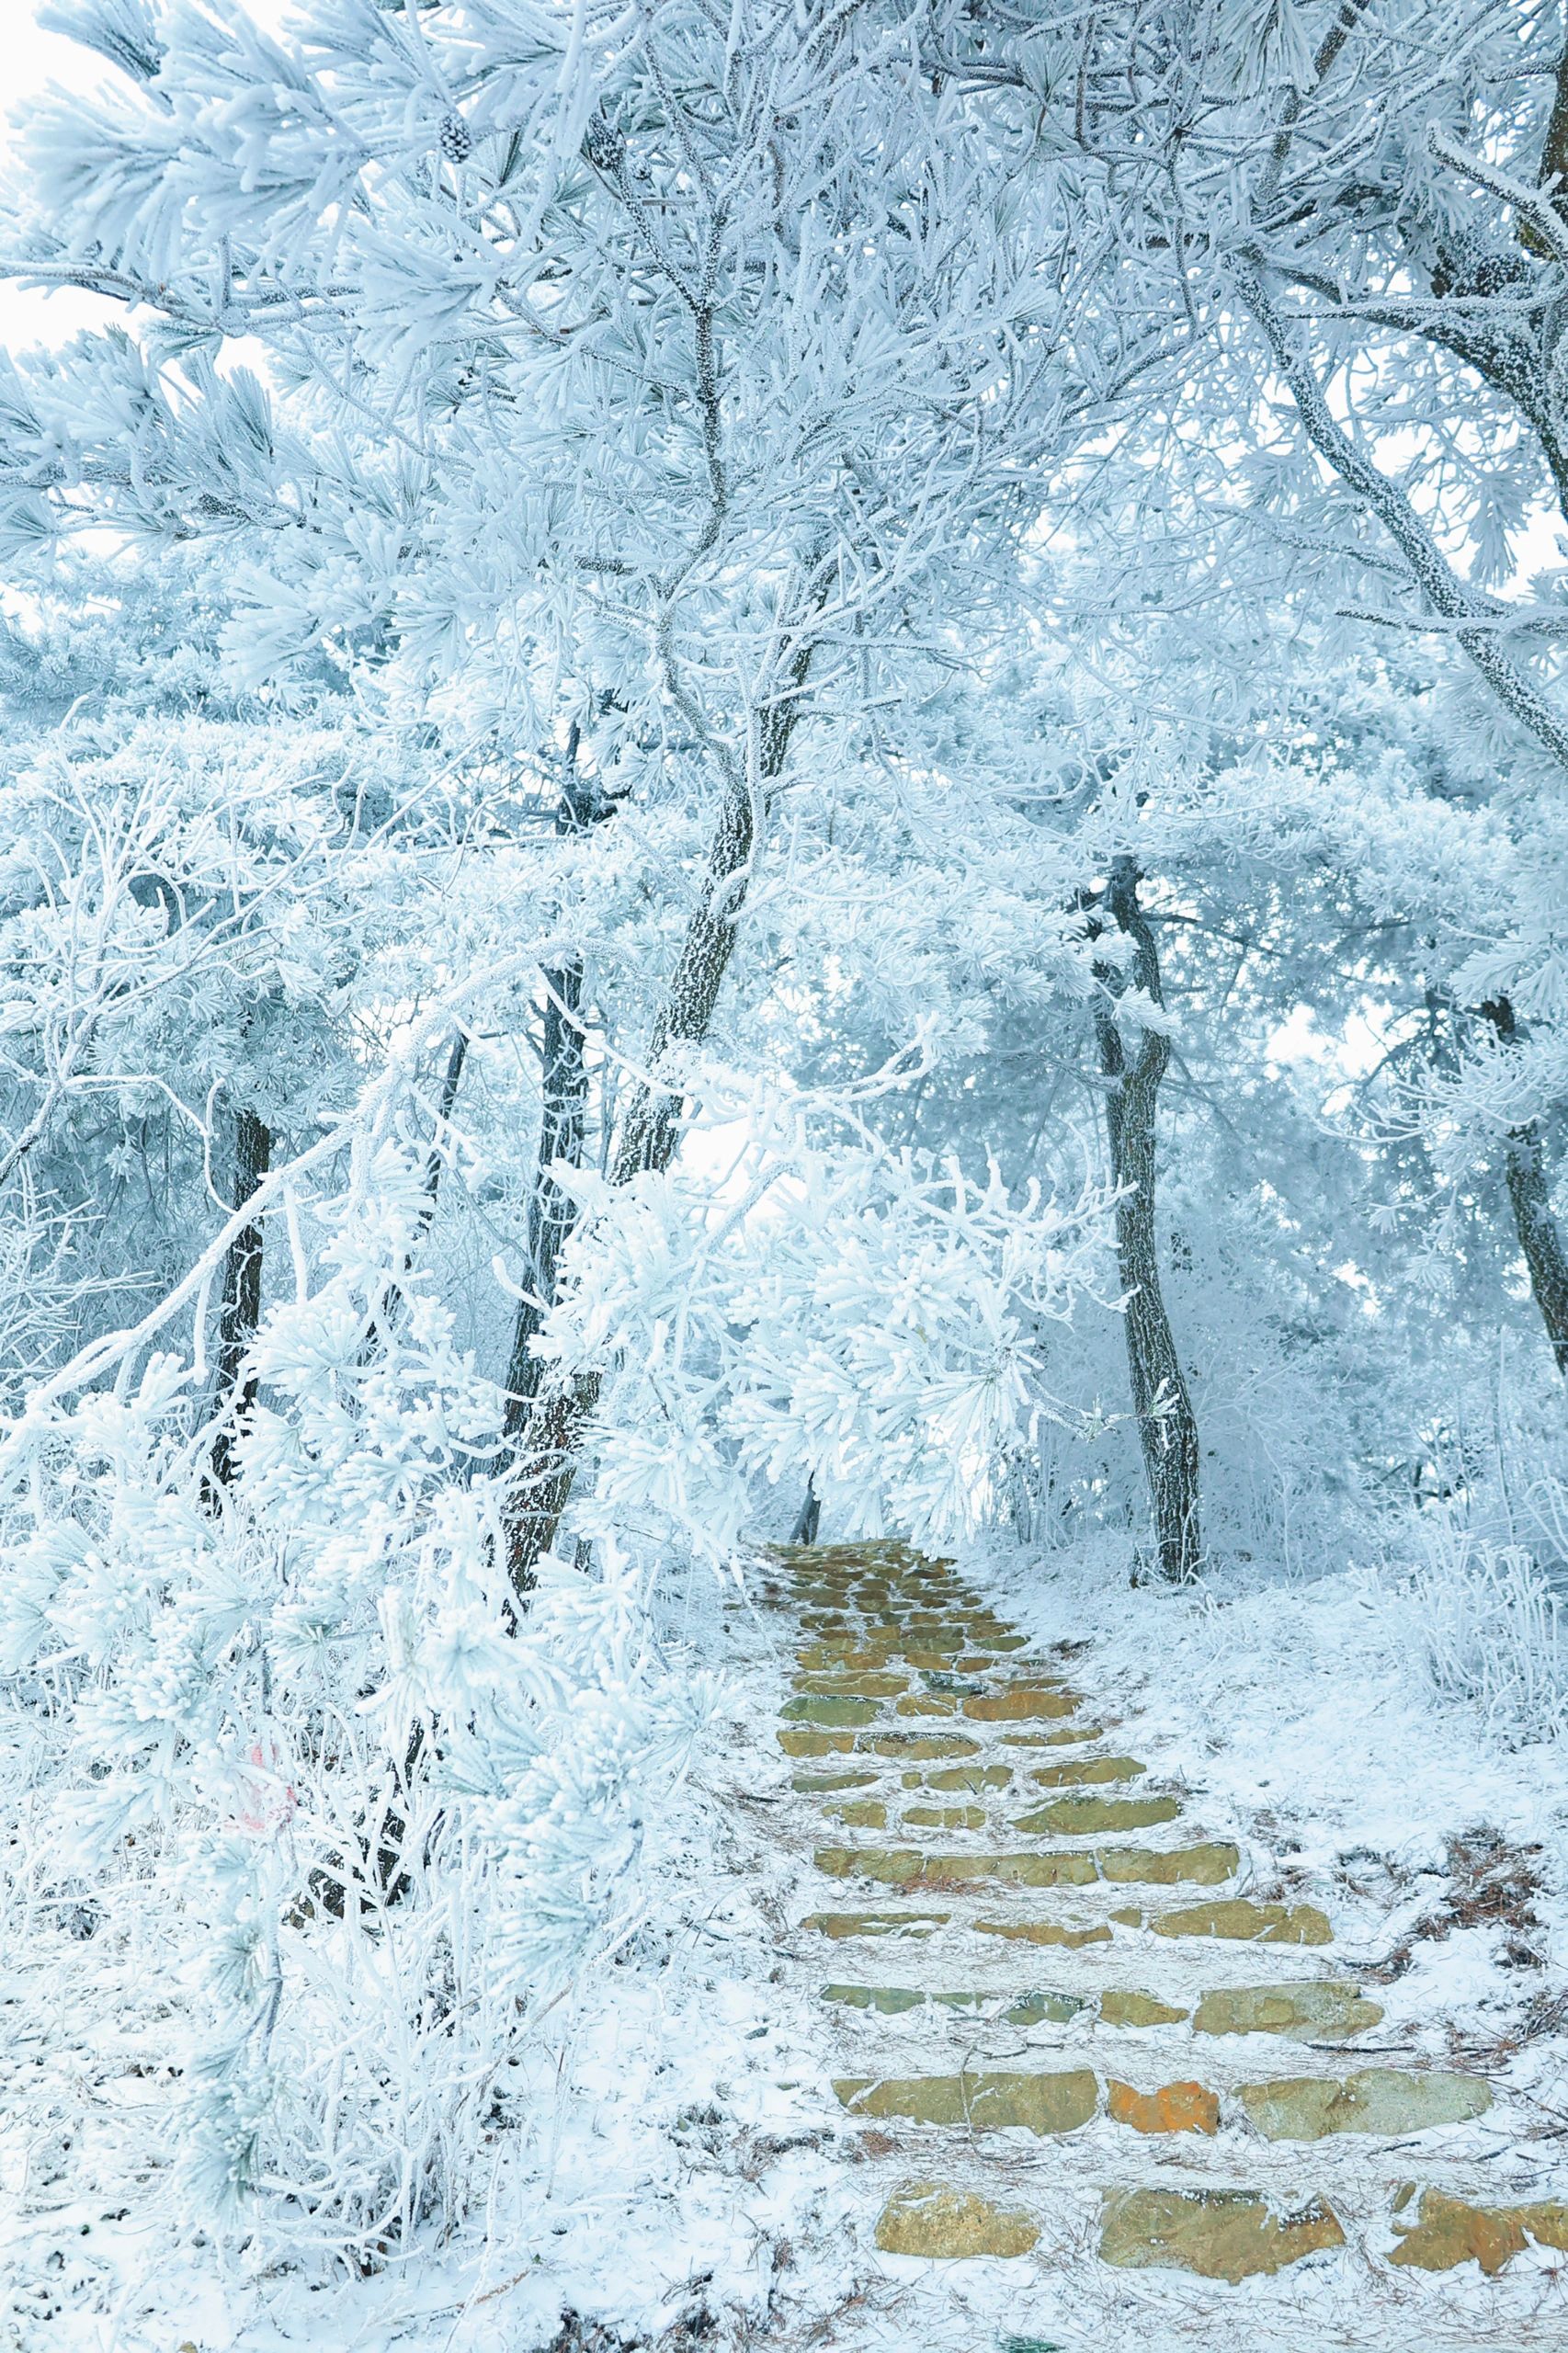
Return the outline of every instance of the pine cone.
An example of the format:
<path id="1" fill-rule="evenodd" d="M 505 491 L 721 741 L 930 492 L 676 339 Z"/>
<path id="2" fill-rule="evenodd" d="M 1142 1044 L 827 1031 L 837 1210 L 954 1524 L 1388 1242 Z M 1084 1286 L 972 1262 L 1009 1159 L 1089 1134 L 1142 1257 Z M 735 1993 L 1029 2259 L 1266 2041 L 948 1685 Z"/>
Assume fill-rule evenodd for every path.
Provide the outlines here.
<path id="1" fill-rule="evenodd" d="M 468 125 L 460 116 L 454 113 L 446 116 L 441 128 L 439 142 L 443 155 L 456 165 L 467 161 L 472 153 L 473 142 Z"/>
<path id="2" fill-rule="evenodd" d="M 625 142 L 619 131 L 601 115 L 596 115 L 590 120 L 585 132 L 584 150 L 592 167 L 612 178 L 620 168 L 625 157 Z"/>

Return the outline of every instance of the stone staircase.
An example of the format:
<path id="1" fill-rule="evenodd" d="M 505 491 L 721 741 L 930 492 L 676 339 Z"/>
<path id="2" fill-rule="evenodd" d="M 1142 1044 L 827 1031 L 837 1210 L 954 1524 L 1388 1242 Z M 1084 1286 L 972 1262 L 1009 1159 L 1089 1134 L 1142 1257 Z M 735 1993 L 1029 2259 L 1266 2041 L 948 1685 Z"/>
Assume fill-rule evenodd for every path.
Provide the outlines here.
<path id="1" fill-rule="evenodd" d="M 887 2256 L 1040 2258 L 1043 2227 L 1068 2202 L 1093 2215 L 1090 2252 L 1108 2267 L 1173 2268 L 1233 2283 L 1355 2244 L 1375 2260 L 1432 2271 L 1473 2260 L 1494 2274 L 1530 2244 L 1568 2251 L 1568 2203 L 1486 2204 L 1470 2126 L 1494 2108 L 1494 2088 L 1480 2075 L 1431 2066 L 1397 2045 L 1358 2050 L 1384 2012 L 1335 1961 L 1329 1916 L 1310 1901 L 1257 1901 L 1244 1893 L 1248 1858 L 1183 1788 L 1159 1786 L 1064 1674 L 1028 1657 L 1027 1643 L 945 1564 L 887 1542 L 776 1550 L 766 1597 L 799 1617 L 797 1668 L 778 1733 L 803 1810 L 821 1899 L 799 1924 L 800 1949 L 816 1955 L 843 2061 L 832 2087 L 878 2188 L 874 2244 Z M 1027 2154 L 1048 2144 L 1062 2151 L 1059 2178 Z"/>

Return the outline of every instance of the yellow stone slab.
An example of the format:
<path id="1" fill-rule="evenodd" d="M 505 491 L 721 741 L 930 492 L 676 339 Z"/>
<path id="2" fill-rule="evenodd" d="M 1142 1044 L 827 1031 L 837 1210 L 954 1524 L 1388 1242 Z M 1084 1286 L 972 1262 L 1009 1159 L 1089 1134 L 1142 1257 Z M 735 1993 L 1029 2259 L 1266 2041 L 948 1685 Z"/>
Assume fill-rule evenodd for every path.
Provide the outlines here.
<path id="1" fill-rule="evenodd" d="M 1116 2267 L 1177 2268 L 1235 2284 L 1255 2275 L 1274 2273 L 1312 2254 L 1344 2246 L 1345 2234 L 1332 2209 L 1316 2198 L 1290 2214 L 1277 2215 L 1263 2197 L 1244 2190 L 1186 2191 L 1145 2188 L 1103 2195 L 1100 2259 Z"/>
<path id="2" fill-rule="evenodd" d="M 864 1699 L 885 1699 L 906 1692 L 909 1679 L 902 1672 L 868 1671 L 842 1674 L 822 1671 L 797 1674 L 793 1679 L 793 1689 L 805 1694 Z"/>
<path id="3" fill-rule="evenodd" d="M 1019 2210 L 999 2206 L 976 2194 L 937 2182 L 924 2181 L 909 2185 L 888 2200 L 877 2223 L 874 2243 L 882 2253 L 931 2259 L 1015 2258 L 1030 2253 L 1039 2240 L 1039 2228 Z"/>
<path id="4" fill-rule="evenodd" d="M 1079 2129 L 1097 2113 L 1099 2095 L 1096 2078 L 1088 2069 L 1051 2075 L 987 2070 L 960 2075 L 902 2078 L 851 2077 L 835 2081 L 834 2089 L 842 2105 L 855 2115 L 941 2126 L 958 2126 L 977 2131 L 1022 2128 L 1041 2136 L 1062 2134 Z"/>
<path id="5" fill-rule="evenodd" d="M 1240 1866 L 1239 1851 L 1233 1844 L 1210 1842 L 1168 1850 L 1123 1847 L 1096 1848 L 1095 1855 L 1104 1879 L 1112 1882 L 1219 1884 L 1234 1876 Z"/>
<path id="6" fill-rule="evenodd" d="M 1046 1690 L 1014 1688 L 999 1692 L 971 1697 L 963 1702 L 963 1713 L 972 1721 L 987 1722 L 1016 1722 L 1055 1720 L 1074 1714 L 1084 1705 L 1081 1695 L 1060 1689 Z"/>
<path id="7" fill-rule="evenodd" d="M 838 1696 L 802 1695 L 786 1701 L 779 1710 L 781 1721 L 837 1728 L 862 1728 L 875 1722 L 880 1712 L 879 1704 L 873 1699 Z"/>
<path id="8" fill-rule="evenodd" d="M 957 1733 L 892 1731 L 881 1733 L 861 1733 L 852 1745 L 860 1752 L 915 1762 L 980 1754 L 980 1743 L 965 1735 Z"/>
<path id="9" fill-rule="evenodd" d="M 1015 1827 L 1028 1834 L 1063 1836 L 1080 1836 L 1103 1832 L 1151 1828 L 1176 1819 L 1181 1812 L 1181 1802 L 1174 1796 L 1165 1795 L 1130 1800 L 1090 1796 L 1060 1798 L 1017 1818 Z"/>
<path id="10" fill-rule="evenodd" d="M 1197 2031 L 1212 2035 L 1261 2032 L 1301 2040 L 1341 2040 L 1378 2025 L 1384 2015 L 1381 2006 L 1363 1998 L 1355 1985 L 1339 1981 L 1210 1990 L 1202 1996 L 1192 2021 Z"/>
<path id="11" fill-rule="evenodd" d="M 1403 2238 L 1388 2258 L 1395 2265 L 1445 2271 L 1474 2260 L 1485 2275 L 1494 2276 L 1530 2244 L 1568 2253 L 1568 2202 L 1548 2201 L 1478 2207 L 1429 2188 L 1421 2199 L 1417 2217 L 1410 2223 L 1395 2221 Z"/>
<path id="12" fill-rule="evenodd" d="M 898 1643 L 869 1644 L 862 1637 L 846 1638 L 841 1644 L 815 1643 L 801 1646 L 797 1660 L 802 1672 L 828 1672 L 844 1675 L 882 1672 L 901 1656 Z"/>
<path id="13" fill-rule="evenodd" d="M 827 1815 L 848 1828 L 885 1829 L 887 1825 L 887 1808 L 882 1801 L 860 1799 L 845 1801 L 829 1805 L 824 1810 Z"/>
<path id="14" fill-rule="evenodd" d="M 1147 1923 L 1155 1934 L 1165 1937 L 1201 1937 L 1273 1944 L 1320 1945 L 1332 1941 L 1330 1923 L 1321 1910 L 1309 1904 L 1255 1904 L 1244 1899 L 1231 1899 L 1165 1913 Z"/>
<path id="15" fill-rule="evenodd" d="M 1120 1783 L 1143 1775 L 1147 1769 L 1144 1764 L 1129 1757 L 1114 1756 L 1066 1760 L 1060 1763 L 1029 1768 L 1029 1778 L 1039 1785 L 1049 1788 L 1058 1788 L 1072 1785 Z"/>
<path id="16" fill-rule="evenodd" d="M 814 1857 L 817 1868 L 827 1875 L 907 1886 L 956 1887 L 977 1882 L 996 1882 L 1033 1887 L 1092 1885 L 1096 1877 L 1094 1857 L 1081 1852 L 927 1855 L 915 1849 L 824 1847 Z"/>
<path id="17" fill-rule="evenodd" d="M 855 1734 L 848 1731 L 831 1731 L 800 1728 L 790 1728 L 779 1732 L 777 1736 L 780 1747 L 786 1755 L 796 1757 L 815 1756 L 853 1752 L 858 1745 Z"/>
<path id="18" fill-rule="evenodd" d="M 1012 1768 L 1005 1764 L 986 1763 L 954 1767 L 924 1773 L 909 1772 L 902 1776 L 903 1786 L 909 1788 L 920 1787 L 934 1790 L 968 1791 L 997 1790 L 1008 1787 L 1013 1779 Z"/>
<path id="19" fill-rule="evenodd" d="M 927 1997 L 924 1992 L 915 1989 L 834 1984 L 822 1987 L 821 1997 L 824 2001 L 884 2015 L 899 2015 L 926 2005 Z"/>
<path id="20" fill-rule="evenodd" d="M 874 1769 L 816 1773 L 798 1773 L 791 1777 L 791 1789 L 799 1793 L 825 1794 L 875 1787 L 882 1777 Z"/>
<path id="21" fill-rule="evenodd" d="M 1019 1921 L 980 1919 L 974 1922 L 975 1932 L 1040 1947 L 1056 1947 L 1073 1950 L 1113 1940 L 1110 1927 L 1098 1924 L 1079 1927 L 1038 1920 Z"/>
<path id="22" fill-rule="evenodd" d="M 821 1933 L 835 1940 L 887 1936 L 928 1937 L 936 1927 L 945 1925 L 951 1915 L 944 1912 L 900 1913 L 851 1912 L 812 1914 L 802 1922 L 802 1927 Z"/>
<path id="23" fill-rule="evenodd" d="M 1188 2010 L 1140 1992 L 1119 1989 L 1108 1989 L 1100 1995 L 1098 2014 L 1101 2024 L 1131 2028 L 1140 2028 L 1182 2022 L 1188 2017 Z"/>
<path id="24" fill-rule="evenodd" d="M 1342 2133 L 1391 2138 L 1466 2122 L 1484 2113 L 1494 2099 L 1489 2085 L 1479 2077 L 1440 2071 L 1413 2073 L 1374 2067 L 1345 2078 L 1299 2077 L 1240 2086 L 1236 2094 L 1253 2126 L 1271 2140 L 1312 2141 Z"/>

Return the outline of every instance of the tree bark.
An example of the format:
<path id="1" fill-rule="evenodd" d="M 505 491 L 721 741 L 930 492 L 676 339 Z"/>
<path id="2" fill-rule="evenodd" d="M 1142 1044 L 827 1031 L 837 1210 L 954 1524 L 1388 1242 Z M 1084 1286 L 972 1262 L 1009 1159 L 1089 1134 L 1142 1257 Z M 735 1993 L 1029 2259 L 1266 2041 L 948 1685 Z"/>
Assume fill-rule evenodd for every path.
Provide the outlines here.
<path id="1" fill-rule="evenodd" d="M 553 1536 L 571 1483 L 560 1488 L 560 1472 L 566 1438 L 561 1427 L 562 1398 L 540 1399 L 547 1368 L 531 1346 L 556 1298 L 562 1257 L 577 1215 L 574 1202 L 551 1173 L 556 1162 L 581 1166 L 585 1132 L 587 1080 L 581 1015 L 584 972 L 581 958 L 568 957 L 543 970 L 545 998 L 541 1048 L 541 1119 L 527 1223 L 527 1288 L 516 1317 L 506 1377 L 506 1434 L 514 1443 L 521 1468 L 507 1520 L 508 1558 L 515 1590 L 520 1594 L 532 1581 L 532 1567 Z M 610 806 L 582 777 L 578 767 L 579 729 L 574 723 L 567 750 L 568 774 L 556 817 L 557 834 L 581 832 L 608 814 Z M 516 1566 L 519 1540 L 530 1542 L 534 1518 L 549 1527 L 524 1573 Z"/>
<path id="2" fill-rule="evenodd" d="M 1160 1569 L 1167 1579 L 1183 1582 L 1196 1576 L 1201 1562 L 1199 1439 L 1194 1411 L 1163 1296 L 1159 1275 L 1156 1225 L 1156 1119 L 1159 1089 L 1170 1060 L 1165 1035 L 1146 1028 L 1131 1055 L 1117 1017 L 1117 1002 L 1128 982 L 1120 969 L 1105 961 L 1095 968 L 1104 994 L 1094 1014 L 1102 1074 L 1107 1082 L 1107 1118 L 1113 1180 L 1124 1191 L 1115 1212 L 1119 1281 L 1128 1297 L 1124 1324 L 1132 1399 L 1148 1485 Z M 1156 1006 L 1164 1003 L 1154 937 L 1138 901 L 1138 870 L 1130 857 L 1116 859 L 1104 902 L 1122 934 L 1133 942 L 1132 981 Z"/>
<path id="3" fill-rule="evenodd" d="M 820 1529 L 821 1503 L 814 1486 L 814 1480 L 809 1477 L 806 1494 L 790 1540 L 795 1544 L 809 1546 L 816 1544 Z"/>
<path id="4" fill-rule="evenodd" d="M 1531 1289 L 1560 1373 L 1568 1378 L 1568 1256 L 1551 1207 L 1551 1188 L 1539 1127 L 1533 1120 L 1508 1131 L 1505 1139 L 1505 1178 L 1520 1248 L 1526 1263 Z M 1504 1044 L 1519 1035 L 1511 1002 L 1502 997 L 1485 1002 L 1480 1009 Z"/>
<path id="5" fill-rule="evenodd" d="M 506 1431 L 515 1438 L 528 1420 L 541 1387 L 545 1367 L 531 1345 L 555 1299 L 562 1253 L 575 1219 L 575 1203 L 551 1173 L 555 1162 L 581 1166 L 585 1136 L 587 1081 L 580 1012 L 584 976 L 582 961 L 574 958 L 546 970 L 541 1064 L 542 1110 L 535 1176 L 528 1205 L 527 1237 L 527 1295 L 518 1304 L 506 1381 Z"/>
<path id="6" fill-rule="evenodd" d="M 1568 769 L 1568 722 L 1505 654 L 1496 625 L 1506 610 L 1462 581 L 1399 484 L 1382 472 L 1344 428 L 1332 411 L 1297 324 L 1279 312 L 1255 268 L 1238 261 L 1231 272 L 1238 292 L 1261 327 L 1278 369 L 1289 388 L 1306 437 L 1357 499 L 1378 518 L 1403 556 L 1410 574 L 1437 613 L 1455 623 L 1453 637 L 1497 699 L 1562 769 Z"/>
<path id="7" fill-rule="evenodd" d="M 211 1479 L 220 1488 L 228 1485 L 233 1476 L 235 1443 L 259 1385 L 253 1372 L 240 1379 L 259 1323 L 263 1268 L 263 1228 L 258 1221 L 244 1227 L 231 1245 L 225 1257 L 220 1303 L 215 1409 L 223 1415 L 211 1455 Z M 253 1197 L 270 1167 L 272 1132 L 252 1108 L 241 1108 L 235 1119 L 233 1159 L 234 1209 L 240 1209 Z"/>
<path id="8" fill-rule="evenodd" d="M 697 908 L 690 918 L 649 1047 L 650 1079 L 632 1090 L 610 1171 L 613 1185 L 625 1185 L 641 1173 L 664 1173 L 676 1155 L 682 1103 L 679 1091 L 659 1084 L 660 1064 L 672 1049 L 701 1041 L 709 1029 L 736 938 L 736 926 L 749 890 L 759 810 L 766 814 L 769 790 L 782 773 L 811 658 L 809 643 L 799 650 L 789 671 L 790 694 L 764 715 L 759 750 L 760 794 L 738 765 L 730 768 Z M 552 1545 L 574 1482 L 579 1447 L 598 1402 L 602 1379 L 591 1373 L 559 1390 L 537 1390 L 521 1431 L 517 1474 L 506 1521 L 508 1569 L 514 1594 L 521 1605 L 533 1586 L 539 1563 Z"/>

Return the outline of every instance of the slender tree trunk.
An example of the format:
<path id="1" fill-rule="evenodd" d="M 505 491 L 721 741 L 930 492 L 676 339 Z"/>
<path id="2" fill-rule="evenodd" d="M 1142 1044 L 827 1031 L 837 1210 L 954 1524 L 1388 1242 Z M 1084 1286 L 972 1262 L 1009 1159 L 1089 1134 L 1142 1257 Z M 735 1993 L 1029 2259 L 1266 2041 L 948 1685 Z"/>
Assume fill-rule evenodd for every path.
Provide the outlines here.
<path id="1" fill-rule="evenodd" d="M 792 1543 L 809 1546 L 816 1543 L 820 1529 L 821 1503 L 814 1486 L 814 1480 L 809 1477 L 807 1491 L 790 1540 Z"/>
<path id="2" fill-rule="evenodd" d="M 1145 1029 L 1131 1056 L 1117 1017 L 1116 1000 L 1127 984 L 1121 971 L 1108 962 L 1096 967 L 1105 995 L 1095 1014 L 1102 1074 L 1107 1082 L 1107 1117 L 1113 1179 L 1125 1191 L 1115 1211 L 1119 1281 L 1128 1297 L 1124 1324 L 1133 1404 L 1148 1484 L 1160 1567 L 1164 1576 L 1177 1582 L 1195 1576 L 1200 1564 L 1199 1451 L 1195 1415 L 1163 1296 L 1158 1266 L 1156 1225 L 1156 1120 L 1159 1088 L 1170 1059 L 1165 1034 Z M 1132 981 L 1157 1006 L 1164 1002 L 1153 933 L 1137 898 L 1138 873 L 1131 858 L 1116 860 L 1105 901 L 1119 930 L 1133 942 Z"/>
<path id="3" fill-rule="evenodd" d="M 435 1215 L 444 1162 L 440 1141 L 451 1121 L 468 1051 L 468 1033 L 459 1030 L 450 1048 L 439 1101 L 437 1129 L 427 1158 L 423 1182 L 426 1199 L 419 1215 L 418 1232 L 421 1238 L 427 1232 Z"/>
<path id="4" fill-rule="evenodd" d="M 1519 1245 L 1528 1269 L 1532 1294 L 1542 1319 L 1559 1373 L 1568 1377 L 1568 1256 L 1551 1207 L 1551 1189 L 1539 1128 L 1533 1120 L 1509 1130 L 1505 1140 L 1505 1178 Z M 1519 1034 L 1511 1002 L 1506 997 L 1486 1001 L 1480 1008 L 1502 1042 L 1511 1041 Z"/>
<path id="5" fill-rule="evenodd" d="M 1436 612 L 1455 623 L 1454 637 L 1494 696 L 1562 768 L 1568 769 L 1568 721 L 1507 656 L 1495 624 L 1501 608 L 1461 579 L 1398 483 L 1383 473 L 1334 415 L 1296 319 L 1278 310 L 1261 278 L 1250 264 L 1239 260 L 1232 270 L 1237 291 L 1261 326 L 1278 372 L 1289 388 L 1307 438 L 1355 497 L 1377 517 L 1403 556 L 1411 574 Z"/>
<path id="6" fill-rule="evenodd" d="M 519 1303 L 506 1379 L 506 1430 L 515 1438 L 530 1419 L 546 1369 L 531 1345 L 555 1299 L 562 1253 L 575 1219 L 575 1204 L 551 1173 L 553 1163 L 581 1165 L 585 1135 L 587 1081 L 580 1013 L 584 975 L 581 960 L 573 959 L 546 970 L 542 1051 L 542 1111 L 535 1178 L 528 1205 L 527 1241 L 527 1296 Z"/>
<path id="7" fill-rule="evenodd" d="M 220 1487 L 228 1485 L 233 1474 L 235 1441 L 257 1391 L 255 1374 L 240 1378 L 259 1323 L 263 1268 L 263 1229 L 259 1222 L 246 1225 L 232 1243 L 225 1258 L 220 1303 L 215 1407 L 223 1416 L 211 1453 L 211 1478 Z M 233 1163 L 234 1208 L 241 1208 L 255 1194 L 269 1169 L 272 1142 L 271 1131 L 253 1109 L 240 1109 L 235 1120 Z"/>
<path id="8" fill-rule="evenodd" d="M 637 1086 L 631 1096 L 610 1173 L 614 1185 L 625 1185 L 640 1173 L 661 1173 L 669 1167 L 678 1146 L 682 1097 L 657 1081 L 661 1062 L 671 1050 L 699 1042 L 708 1032 L 732 954 L 750 881 L 759 810 L 750 779 L 737 769 L 728 779 L 698 905 L 688 924 L 648 1051 L 649 1083 Z M 599 1400 L 601 1379 L 589 1374 L 565 1388 L 536 1392 L 521 1435 L 514 1497 L 507 1518 L 508 1569 L 514 1592 L 520 1602 L 531 1588 L 539 1562 L 551 1547 L 574 1484 L 580 1444 Z M 762 802 L 782 771 L 810 661 L 810 646 L 801 649 L 790 668 L 791 698 L 776 705 L 764 720 L 760 762 Z"/>

